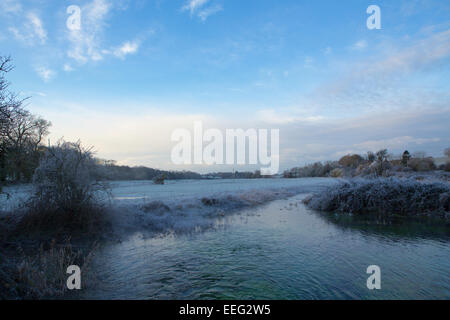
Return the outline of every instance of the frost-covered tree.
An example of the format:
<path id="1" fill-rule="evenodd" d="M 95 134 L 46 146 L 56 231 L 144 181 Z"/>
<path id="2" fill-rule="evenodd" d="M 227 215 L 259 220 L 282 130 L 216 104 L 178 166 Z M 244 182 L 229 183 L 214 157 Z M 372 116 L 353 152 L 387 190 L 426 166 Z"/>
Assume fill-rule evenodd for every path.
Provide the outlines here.
<path id="1" fill-rule="evenodd" d="M 52 219 L 55 224 L 73 227 L 82 227 L 91 222 L 94 214 L 99 211 L 99 204 L 101 193 L 107 191 L 106 186 L 98 180 L 96 172 L 97 166 L 91 148 L 84 148 L 80 142 L 68 142 L 61 140 L 56 145 L 48 148 L 33 176 L 33 184 L 35 188 L 35 192 L 29 204 L 30 210 L 38 222 L 44 221 Z"/>
<path id="2" fill-rule="evenodd" d="M 387 159 L 388 161 L 388 153 L 387 149 L 383 149 L 376 152 L 377 164 L 377 174 L 380 176 L 382 176 L 385 170 Z"/>

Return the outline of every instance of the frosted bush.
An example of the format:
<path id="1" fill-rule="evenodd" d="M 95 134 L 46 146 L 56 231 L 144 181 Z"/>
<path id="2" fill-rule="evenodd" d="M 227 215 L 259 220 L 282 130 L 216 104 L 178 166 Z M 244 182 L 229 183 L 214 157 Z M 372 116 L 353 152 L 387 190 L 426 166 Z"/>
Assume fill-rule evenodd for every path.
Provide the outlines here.
<path id="1" fill-rule="evenodd" d="M 369 180 L 360 179 L 343 182 L 340 185 L 327 188 L 325 191 L 314 195 L 305 202 L 310 208 L 321 211 L 345 213 L 362 214 L 373 213 L 382 214 L 407 216 L 425 214 L 441 215 L 447 218 L 449 217 L 449 205 L 450 185 L 438 182 L 425 183 L 407 179 L 402 180 L 395 178 L 378 178 Z"/>
<path id="2" fill-rule="evenodd" d="M 337 178 L 338 178 L 342 177 L 343 173 L 343 170 L 339 168 L 337 168 L 333 169 L 330 173 L 330 177 Z"/>
<path id="3" fill-rule="evenodd" d="M 35 171 L 33 181 L 35 192 L 28 203 L 29 213 L 23 221 L 29 224 L 67 226 L 71 228 L 84 227 L 96 220 L 95 216 L 99 211 L 99 194 L 107 191 L 106 186 L 96 180 L 96 167 L 91 150 L 83 148 L 80 142 L 75 143 L 60 141 L 57 145 L 49 148 L 41 160 L 39 166 Z"/>

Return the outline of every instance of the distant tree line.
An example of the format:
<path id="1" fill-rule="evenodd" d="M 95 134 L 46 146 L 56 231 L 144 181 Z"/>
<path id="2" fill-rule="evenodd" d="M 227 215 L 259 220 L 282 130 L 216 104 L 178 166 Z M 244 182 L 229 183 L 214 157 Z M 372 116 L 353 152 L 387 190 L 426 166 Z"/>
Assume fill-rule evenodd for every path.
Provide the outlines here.
<path id="1" fill-rule="evenodd" d="M 388 153 L 387 149 L 380 150 L 375 153 L 370 151 L 365 155 L 353 154 L 349 154 L 342 157 L 337 161 L 317 162 L 301 167 L 295 167 L 284 172 L 283 176 L 287 178 L 316 177 L 373 176 L 384 176 L 392 174 L 394 172 L 405 172 L 409 171 L 420 172 L 439 170 L 450 171 L 450 147 L 443 152 L 446 158 L 446 163 L 437 166 L 433 157 L 427 157 L 425 152 L 417 152 L 411 155 L 406 149 L 402 155 L 396 157 Z"/>
<path id="2" fill-rule="evenodd" d="M 253 172 L 246 171 L 240 172 L 236 171 L 232 172 L 217 172 L 206 174 L 203 176 L 206 178 L 210 178 L 231 179 L 251 179 L 266 178 L 270 178 L 270 176 L 262 176 L 260 170 L 257 170 Z"/>
<path id="3" fill-rule="evenodd" d="M 129 180 L 152 180 L 156 181 L 161 179 L 168 180 L 199 179 L 249 179 L 266 178 L 269 176 L 262 176 L 259 170 L 252 172 L 245 171 L 241 172 L 236 171 L 234 172 L 217 172 L 202 174 L 190 171 L 169 171 L 150 168 L 142 166 L 134 167 L 117 165 L 115 161 L 113 160 L 96 159 L 98 167 L 98 174 L 102 180 L 118 181 Z"/>
<path id="4" fill-rule="evenodd" d="M 163 176 L 166 180 L 189 179 L 201 179 L 203 178 L 201 174 L 189 171 L 168 171 L 155 169 L 142 166 L 134 167 L 116 165 L 115 161 L 109 160 L 96 159 L 98 167 L 98 173 L 102 180 L 152 180 Z"/>

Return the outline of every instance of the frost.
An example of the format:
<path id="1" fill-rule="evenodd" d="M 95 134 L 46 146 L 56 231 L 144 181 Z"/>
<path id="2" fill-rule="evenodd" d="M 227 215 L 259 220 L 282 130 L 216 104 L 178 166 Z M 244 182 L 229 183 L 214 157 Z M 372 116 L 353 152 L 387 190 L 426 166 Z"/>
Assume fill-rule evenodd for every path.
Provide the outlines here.
<path id="1" fill-rule="evenodd" d="M 321 211 L 345 213 L 362 214 L 372 213 L 394 215 L 408 216 L 426 214 L 433 214 L 437 216 L 449 217 L 449 203 L 450 187 L 447 183 L 437 182 L 421 182 L 411 179 L 385 178 L 378 178 L 369 180 L 357 179 L 342 182 L 339 186 L 327 188 L 325 192 L 318 193 L 304 201 L 310 208 Z"/>

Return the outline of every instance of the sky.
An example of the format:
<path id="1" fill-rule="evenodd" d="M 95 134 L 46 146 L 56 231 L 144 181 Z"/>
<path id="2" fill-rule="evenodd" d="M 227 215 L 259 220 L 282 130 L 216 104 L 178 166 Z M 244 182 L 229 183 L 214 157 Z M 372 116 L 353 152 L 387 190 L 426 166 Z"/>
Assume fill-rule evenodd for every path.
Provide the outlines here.
<path id="1" fill-rule="evenodd" d="M 98 157 L 113 160 L 125 165 L 143 165 L 156 168 L 208 172 L 254 169 L 248 166 L 186 166 L 173 164 L 170 157 L 172 147 L 171 134 L 176 127 L 192 130 L 194 121 L 202 121 L 204 128 L 235 129 L 263 128 L 280 130 L 280 170 L 317 161 L 336 160 L 349 153 L 361 153 L 386 148 L 395 156 L 407 149 L 411 152 L 424 151 L 431 156 L 441 156 L 450 143 L 450 2 L 438 0 L 363 1 L 235 0 L 1 0 L 0 5 L 0 55 L 12 55 L 16 69 L 8 75 L 13 89 L 25 97 L 29 96 L 28 109 L 52 122 L 50 141 L 55 142 L 61 137 L 69 141 L 81 139 L 84 144 L 94 146 Z M 370 15 L 366 11 L 369 5 L 378 5 L 381 11 L 381 29 L 368 30 L 366 22 Z M 68 29 L 68 6 L 80 7 L 80 30 Z"/>

